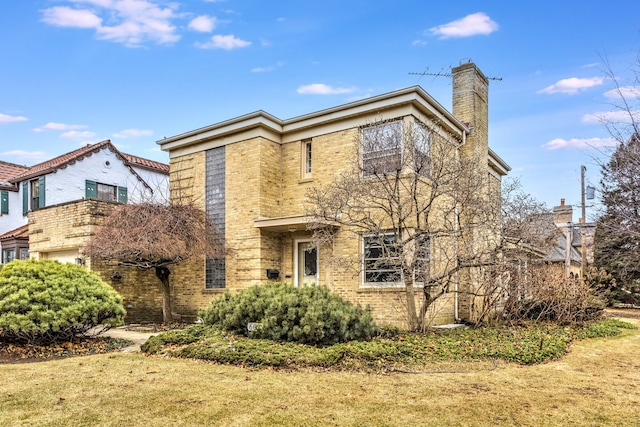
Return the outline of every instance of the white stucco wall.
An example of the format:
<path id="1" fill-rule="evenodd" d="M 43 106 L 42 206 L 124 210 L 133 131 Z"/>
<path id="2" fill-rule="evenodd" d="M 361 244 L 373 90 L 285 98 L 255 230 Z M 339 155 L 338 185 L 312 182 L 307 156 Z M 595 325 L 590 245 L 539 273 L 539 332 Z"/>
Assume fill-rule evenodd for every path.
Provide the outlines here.
<path id="1" fill-rule="evenodd" d="M 145 180 L 150 180 L 149 187 L 154 188 L 153 193 L 131 170 L 115 153 L 105 147 L 101 150 L 93 154 L 46 175 L 45 176 L 45 206 L 51 206 L 84 199 L 86 194 L 85 184 L 87 179 L 98 183 L 127 188 L 128 203 L 138 203 L 155 199 L 160 194 L 159 201 L 165 200 L 161 197 L 168 193 L 168 177 L 162 174 L 144 170 L 145 174 L 139 176 Z M 19 214 L 22 215 L 22 184 L 18 196 L 18 205 Z M 155 190 L 154 186 L 160 186 L 159 190 Z"/>
<path id="2" fill-rule="evenodd" d="M 144 180 L 152 190 L 151 201 L 161 203 L 169 201 L 169 176 L 165 175 L 142 168 L 136 167 L 132 167 Z"/>
<path id="3" fill-rule="evenodd" d="M 9 214 L 2 214 L 0 217 L 0 235 L 15 229 L 27 223 L 27 217 L 22 215 L 22 204 L 21 193 L 19 192 L 8 191 L 9 205 Z"/>

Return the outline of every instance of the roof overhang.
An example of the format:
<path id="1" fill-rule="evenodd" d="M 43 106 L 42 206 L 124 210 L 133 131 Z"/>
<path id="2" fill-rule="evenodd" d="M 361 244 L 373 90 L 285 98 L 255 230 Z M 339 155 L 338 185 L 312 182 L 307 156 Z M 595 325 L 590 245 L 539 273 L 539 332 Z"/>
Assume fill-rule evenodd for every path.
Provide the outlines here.
<path id="1" fill-rule="evenodd" d="M 505 176 L 508 172 L 512 170 L 510 166 L 502 159 L 490 148 L 488 150 L 488 158 L 489 166 L 492 171 L 500 176 Z"/>
<path id="2" fill-rule="evenodd" d="M 279 143 L 284 143 L 299 140 L 317 133 L 319 128 L 326 127 L 327 133 L 363 125 L 363 120 L 374 120 L 386 115 L 395 116 L 411 114 L 422 115 L 434 119 L 453 134 L 461 137 L 469 131 L 466 125 L 456 118 L 424 90 L 419 85 L 403 89 L 300 116 L 285 120 L 280 119 L 262 110 L 157 141 L 163 151 L 177 152 L 181 155 L 200 150 L 204 144 L 206 149 L 213 148 L 261 136 Z"/>
<path id="3" fill-rule="evenodd" d="M 303 231 L 307 230 L 307 224 L 311 223 L 313 219 L 313 216 L 303 215 L 298 215 L 294 216 L 290 216 L 271 218 L 261 218 L 254 221 L 254 227 L 263 230 L 273 232 L 290 232 Z"/>

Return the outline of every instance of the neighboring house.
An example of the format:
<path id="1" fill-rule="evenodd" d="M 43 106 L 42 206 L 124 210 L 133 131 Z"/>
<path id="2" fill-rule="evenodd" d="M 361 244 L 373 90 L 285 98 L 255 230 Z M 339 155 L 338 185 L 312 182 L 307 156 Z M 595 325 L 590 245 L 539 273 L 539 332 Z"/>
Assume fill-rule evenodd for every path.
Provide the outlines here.
<path id="1" fill-rule="evenodd" d="M 488 80 L 472 62 L 453 68 L 453 111 L 449 112 L 420 87 L 415 86 L 286 120 L 281 119 L 260 111 L 160 140 L 158 144 L 170 155 L 172 192 L 190 195 L 203 207 L 225 237 L 229 254 L 223 259 L 210 259 L 174 266 L 171 278 L 174 285 L 175 312 L 195 317 L 197 309 L 205 306 L 226 289 L 233 291 L 274 280 L 289 282 L 297 286 L 319 284 L 327 286 L 348 300 L 372 307 L 374 315 L 380 322 L 402 324 L 406 320 L 401 307 L 402 288 L 385 286 L 375 280 L 366 282 L 371 275 L 346 273 L 328 262 L 331 252 L 362 257 L 367 243 L 365 235 L 357 242 L 336 242 L 332 248 L 311 246 L 312 232 L 307 229 L 305 194 L 313 186 L 326 184 L 351 167 L 350 158 L 356 137 L 368 125 L 382 118 L 407 125 L 426 123 L 462 142 L 458 149 L 478 153 L 477 173 L 495 198 L 492 203 L 499 204 L 501 178 L 511 169 L 488 146 Z M 437 322 L 448 322 L 472 316 L 469 301 L 452 294 L 441 300 Z M 486 224 L 489 234 L 499 234 L 498 224 Z"/>
<path id="2" fill-rule="evenodd" d="M 22 245 L 18 246 L 13 239 L 15 235 L 21 234 L 23 230 L 15 230 L 22 227 L 26 222 L 20 211 L 20 203 L 19 186 L 10 180 L 20 175 L 26 171 L 28 167 L 7 162 L 0 161 L 0 246 L 1 250 L 0 257 L 0 263 L 4 263 L 9 262 L 16 258 L 24 258 L 28 257 L 28 250 L 25 252 L 19 250 L 25 247 Z"/>
<path id="3" fill-rule="evenodd" d="M 585 223 L 581 218 L 578 224 L 573 222 L 573 206 L 565 204 L 565 199 L 561 199 L 560 205 L 553 208 L 553 221 L 559 232 L 556 246 L 547 253 L 543 260 L 559 266 L 563 266 L 565 276 L 572 275 L 578 277 L 582 276 L 582 256 L 586 257 L 586 265 L 590 265 L 593 261 L 593 248 L 595 227 L 595 223 Z M 584 232 L 585 238 L 584 240 L 585 246 L 583 249 L 582 235 Z"/>
<path id="4" fill-rule="evenodd" d="M 87 240 L 96 221 L 95 215 L 105 215 L 100 202 L 108 204 L 153 201 L 163 202 L 168 200 L 168 165 L 120 152 L 110 141 L 106 140 L 95 144 L 91 144 L 33 166 L 25 167 L 0 162 L 2 193 L 2 215 L 0 219 L 0 238 L 3 250 L 3 262 L 10 261 L 10 257 L 22 257 L 27 254 L 24 244 L 28 239 L 28 251 L 31 257 L 55 259 L 65 262 L 83 262 L 79 249 Z M 13 248 L 21 250 L 12 252 Z M 78 220 L 84 216 L 86 220 Z"/>

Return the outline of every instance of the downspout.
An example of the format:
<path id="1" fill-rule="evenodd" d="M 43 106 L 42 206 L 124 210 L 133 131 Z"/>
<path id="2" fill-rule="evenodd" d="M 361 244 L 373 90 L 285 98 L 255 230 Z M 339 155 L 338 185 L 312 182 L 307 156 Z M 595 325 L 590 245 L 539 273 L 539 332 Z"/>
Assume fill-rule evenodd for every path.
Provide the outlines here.
<path id="1" fill-rule="evenodd" d="M 459 271 L 456 271 L 454 281 L 454 321 L 456 322 L 460 321 L 459 316 Z M 455 211 L 456 218 L 455 225 L 455 237 L 456 235 L 455 243 L 455 253 L 456 259 L 458 258 L 459 248 L 458 238 L 459 228 L 459 216 L 458 207 L 456 204 Z"/>

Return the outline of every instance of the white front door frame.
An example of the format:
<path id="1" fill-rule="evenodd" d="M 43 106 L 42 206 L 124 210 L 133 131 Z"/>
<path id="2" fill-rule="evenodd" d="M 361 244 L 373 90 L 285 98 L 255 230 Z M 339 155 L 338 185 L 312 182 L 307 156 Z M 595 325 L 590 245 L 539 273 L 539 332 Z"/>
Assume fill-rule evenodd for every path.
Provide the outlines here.
<path id="1" fill-rule="evenodd" d="M 303 244 L 307 244 L 315 241 L 311 238 L 302 238 L 298 239 L 294 239 L 294 245 L 293 252 L 294 258 L 293 262 L 294 284 L 295 287 L 299 287 L 300 283 L 300 272 L 301 274 L 300 265 L 300 250 Z M 319 260 L 319 252 L 316 248 L 316 264 L 315 285 L 319 285 L 319 275 L 320 271 L 319 269 L 320 265 Z"/>

